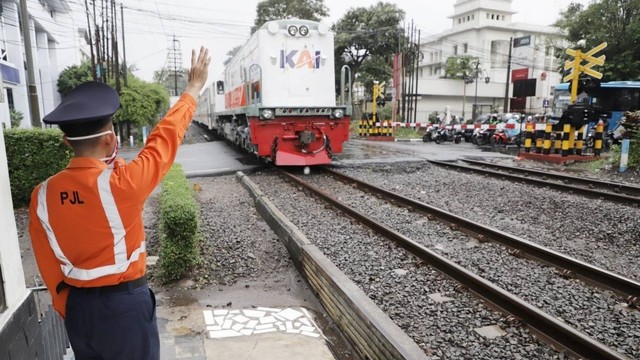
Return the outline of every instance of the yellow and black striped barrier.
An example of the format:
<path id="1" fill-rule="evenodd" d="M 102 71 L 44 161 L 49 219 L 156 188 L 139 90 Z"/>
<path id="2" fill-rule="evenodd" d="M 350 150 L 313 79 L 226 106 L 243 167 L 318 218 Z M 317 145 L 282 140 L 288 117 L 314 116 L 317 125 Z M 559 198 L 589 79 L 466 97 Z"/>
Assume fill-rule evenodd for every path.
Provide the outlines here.
<path id="1" fill-rule="evenodd" d="M 542 152 L 543 140 L 543 136 L 544 132 L 536 129 L 535 133 L 536 145 L 536 152 L 537 154 L 541 154 Z"/>
<path id="2" fill-rule="evenodd" d="M 543 150 L 543 154 L 545 155 L 549 155 L 550 153 L 551 146 L 551 142 L 552 124 L 548 123 L 547 122 L 545 129 L 544 137 Z"/>
<path id="3" fill-rule="evenodd" d="M 530 124 L 526 124 L 526 128 L 524 145 L 525 151 L 526 153 L 530 153 L 532 144 L 533 128 L 533 124 L 529 123 Z"/>
<path id="4" fill-rule="evenodd" d="M 572 128 L 570 124 L 566 124 L 563 126 L 562 141 L 562 152 L 561 157 L 565 157 L 569 155 L 570 141 L 570 135 Z"/>
<path id="5" fill-rule="evenodd" d="M 561 153 L 562 145 L 562 138 L 561 133 L 557 132 L 555 132 L 554 150 L 554 154 L 559 154 Z"/>
<path id="6" fill-rule="evenodd" d="M 582 155 L 582 154 L 584 143 L 583 138 L 584 140 L 584 135 L 585 125 L 578 130 L 577 139 L 575 145 L 575 154 L 578 155 Z"/>
<path id="7" fill-rule="evenodd" d="M 596 126 L 595 140 L 594 145 L 594 152 L 595 156 L 600 156 L 601 154 L 602 149 L 603 145 L 603 136 L 604 126 L 602 122 L 598 122 Z"/>

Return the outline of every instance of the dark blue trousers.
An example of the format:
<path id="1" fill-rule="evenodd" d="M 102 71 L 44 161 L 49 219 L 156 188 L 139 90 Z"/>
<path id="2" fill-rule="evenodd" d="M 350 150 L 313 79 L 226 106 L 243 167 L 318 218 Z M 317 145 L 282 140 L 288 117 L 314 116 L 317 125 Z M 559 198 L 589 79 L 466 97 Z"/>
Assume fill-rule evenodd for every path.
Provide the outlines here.
<path id="1" fill-rule="evenodd" d="M 156 316 L 156 305 L 155 296 L 146 284 L 138 288 L 125 290 L 119 292 L 109 293 L 103 292 L 99 289 L 85 289 L 71 288 L 66 306 L 66 312 L 65 325 L 76 360 L 158 360 L 160 355 L 158 330 Z"/>

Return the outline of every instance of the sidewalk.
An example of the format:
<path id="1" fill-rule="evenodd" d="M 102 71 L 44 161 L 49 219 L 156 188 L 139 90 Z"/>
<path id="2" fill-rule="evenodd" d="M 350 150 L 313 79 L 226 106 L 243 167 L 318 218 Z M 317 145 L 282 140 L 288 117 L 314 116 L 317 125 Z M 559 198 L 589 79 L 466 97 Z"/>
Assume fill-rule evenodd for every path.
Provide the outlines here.
<path id="1" fill-rule="evenodd" d="M 184 285 L 169 289 L 158 289 L 157 298 L 157 313 L 161 344 L 161 360 L 248 359 L 274 360 L 280 359 L 331 360 L 335 358 L 328 346 L 327 340 L 322 331 L 322 319 L 318 319 L 315 312 L 319 305 L 304 281 L 297 282 L 297 274 L 288 281 L 277 286 L 266 281 L 238 284 L 231 287 L 220 287 L 218 291 L 206 290 L 189 291 Z"/>

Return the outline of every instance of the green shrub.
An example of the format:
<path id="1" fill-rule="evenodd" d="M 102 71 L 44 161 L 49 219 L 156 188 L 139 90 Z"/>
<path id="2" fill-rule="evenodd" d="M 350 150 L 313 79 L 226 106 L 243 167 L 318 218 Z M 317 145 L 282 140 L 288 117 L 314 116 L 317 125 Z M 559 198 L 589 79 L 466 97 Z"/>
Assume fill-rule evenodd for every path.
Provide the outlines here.
<path id="1" fill-rule="evenodd" d="M 199 212 L 192 188 L 189 185 L 182 168 L 180 164 L 174 164 L 162 183 L 162 191 L 160 201 L 160 243 L 159 266 L 159 278 L 164 282 L 171 282 L 181 278 L 192 269 L 198 260 L 198 242 L 200 238 L 199 225 Z"/>
<path id="2" fill-rule="evenodd" d="M 11 128 L 18 128 L 20 125 L 24 117 L 22 113 L 21 112 L 14 109 L 10 109 L 10 116 Z"/>
<path id="3" fill-rule="evenodd" d="M 73 153 L 62 141 L 62 133 L 58 130 L 24 129 L 6 129 L 4 135 L 8 164 L 11 191 L 14 207 L 28 206 L 31 193 L 35 186 L 66 167 Z"/>

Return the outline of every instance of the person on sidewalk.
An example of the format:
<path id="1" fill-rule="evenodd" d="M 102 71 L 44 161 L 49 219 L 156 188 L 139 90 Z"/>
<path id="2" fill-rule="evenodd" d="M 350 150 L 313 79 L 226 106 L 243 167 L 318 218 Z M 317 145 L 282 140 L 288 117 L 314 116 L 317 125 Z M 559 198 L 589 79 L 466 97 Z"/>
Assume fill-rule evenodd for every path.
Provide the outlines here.
<path id="1" fill-rule="evenodd" d="M 145 201 L 172 166 L 179 146 L 193 117 L 197 98 L 207 79 L 210 60 L 207 49 L 201 48 L 198 56 L 193 50 L 188 84 L 179 100 L 156 126 L 137 158 L 127 164 L 121 159 L 116 159 L 118 145 L 113 126 L 113 116 L 120 106 L 118 95 L 114 89 L 103 83 L 89 82 L 79 85 L 65 97 L 57 108 L 43 118 L 44 123 L 58 125 L 64 134 L 64 142 L 72 148 L 74 156 L 66 168 L 37 186 L 31 195 L 29 228 L 36 260 L 42 277 L 52 297 L 54 309 L 63 317 L 75 359 L 132 360 L 159 359 L 159 337 L 155 312 L 155 297 L 146 282 L 146 266 L 145 235 L 141 212 Z"/>

